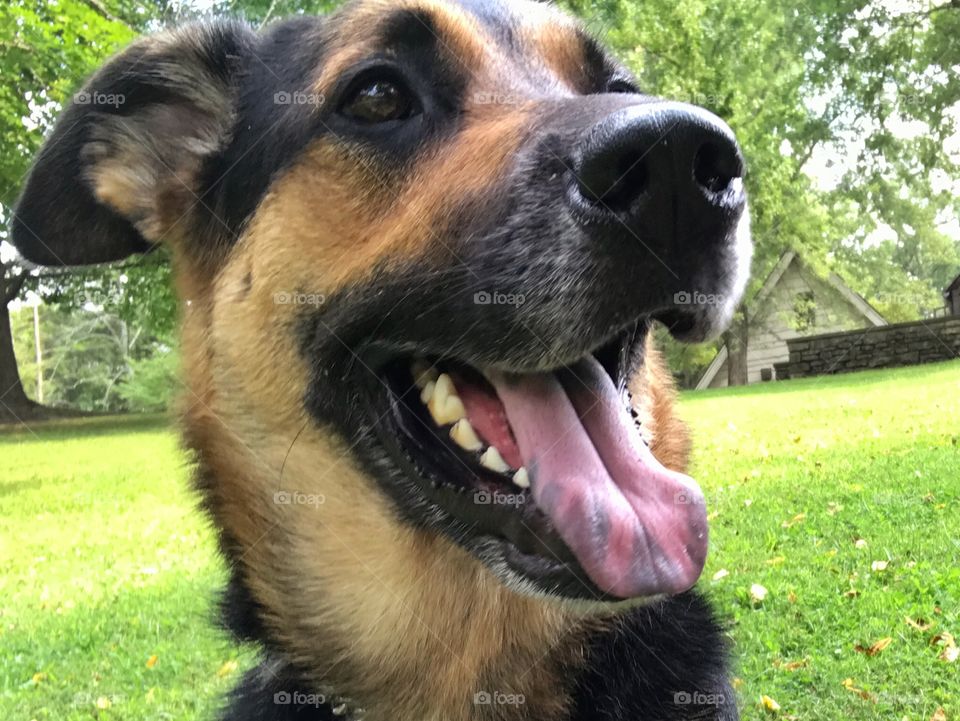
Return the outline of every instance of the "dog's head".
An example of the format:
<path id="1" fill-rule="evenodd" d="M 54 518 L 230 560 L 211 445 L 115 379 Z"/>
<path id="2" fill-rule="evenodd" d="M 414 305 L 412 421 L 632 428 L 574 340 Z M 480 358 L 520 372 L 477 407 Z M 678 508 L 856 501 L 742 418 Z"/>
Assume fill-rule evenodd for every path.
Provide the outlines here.
<path id="1" fill-rule="evenodd" d="M 682 474 L 686 441 L 669 414 L 667 378 L 646 348 L 651 321 L 662 320 L 682 339 L 705 339 L 723 328 L 744 287 L 750 246 L 739 150 L 729 127 L 704 109 L 650 97 L 577 23 L 549 6 L 533 3 L 362 0 L 327 18 L 302 18 L 275 25 L 259 35 L 236 23 L 189 27 L 138 42 L 104 67 L 65 113 L 38 159 L 16 212 L 13 240 L 27 259 L 47 265 L 112 261 L 162 243 L 171 246 L 184 308 L 188 439 L 199 454 L 208 505 L 224 535 L 225 548 L 275 632 L 297 637 L 324 623 L 336 602 L 366 618 L 397 599 L 376 592 L 378 581 L 396 592 L 418 584 L 455 604 L 452 577 L 564 597 L 610 600 L 680 592 L 694 584 L 704 564 L 707 531 L 703 500 L 694 482 Z M 277 620 L 284 608 L 300 622 Z"/>

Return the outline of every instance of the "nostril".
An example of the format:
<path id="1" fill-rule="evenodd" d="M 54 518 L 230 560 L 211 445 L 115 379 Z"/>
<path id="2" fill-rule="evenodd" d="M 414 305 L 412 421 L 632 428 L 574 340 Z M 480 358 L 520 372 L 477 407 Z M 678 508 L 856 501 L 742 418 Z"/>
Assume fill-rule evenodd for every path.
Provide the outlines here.
<path id="1" fill-rule="evenodd" d="M 619 174 L 619 181 L 613 190 L 620 188 L 622 193 L 628 197 L 633 198 L 646 191 L 649 181 L 649 169 L 641 154 L 634 156 L 628 156 L 620 163 Z"/>
<path id="2" fill-rule="evenodd" d="M 614 211 L 625 210 L 633 199 L 646 191 L 649 181 L 649 170 L 640 153 L 622 153 L 613 157 L 599 157 L 593 159 L 592 167 L 588 168 L 579 178 L 580 192 L 583 197 L 590 202 L 604 205 Z"/>
<path id="3" fill-rule="evenodd" d="M 726 146 L 722 147 L 712 141 L 707 141 L 699 148 L 694 158 L 693 171 L 697 183 L 704 188 L 714 193 L 722 192 L 729 187 L 733 179 L 741 177 L 742 173 L 742 165 L 734 149 Z"/>

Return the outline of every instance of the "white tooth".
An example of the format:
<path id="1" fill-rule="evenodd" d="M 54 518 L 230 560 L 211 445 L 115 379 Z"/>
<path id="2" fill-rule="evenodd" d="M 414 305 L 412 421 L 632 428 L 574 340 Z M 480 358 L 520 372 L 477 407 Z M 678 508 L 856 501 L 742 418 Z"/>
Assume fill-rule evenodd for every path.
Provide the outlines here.
<path id="1" fill-rule="evenodd" d="M 501 473 L 505 473 L 511 470 L 509 465 L 505 461 L 500 453 L 494 446 L 489 446 L 480 457 L 480 464 L 486 468 Z"/>
<path id="2" fill-rule="evenodd" d="M 418 388 L 424 389 L 429 382 L 436 381 L 439 374 L 438 371 L 425 360 L 418 358 L 411 365 L 411 373 Z"/>
<path id="3" fill-rule="evenodd" d="M 469 421 L 465 418 L 461 418 L 452 427 L 450 431 L 450 436 L 455 443 L 466 450 L 471 451 L 479 450 L 483 445 Z"/>
<path id="4" fill-rule="evenodd" d="M 454 423 L 466 417 L 466 413 L 465 408 L 460 398 L 456 395 L 452 395 L 447 398 L 442 415 L 442 425 Z"/>
<path id="5" fill-rule="evenodd" d="M 428 402 L 428 408 L 435 423 L 439 426 L 455 423 L 466 415 L 464 406 L 457 394 L 452 380 L 448 374 L 440 374 L 436 381 L 432 395 Z"/>
<path id="6" fill-rule="evenodd" d="M 528 473 L 526 467 L 521 467 L 513 476 L 513 483 L 517 486 L 523 489 L 527 489 L 530 488 L 530 483 Z"/>
<path id="7" fill-rule="evenodd" d="M 434 393 L 436 385 L 434 381 L 428 381 L 423 387 L 421 391 L 420 397 L 423 404 L 427 405 L 431 399 Z"/>

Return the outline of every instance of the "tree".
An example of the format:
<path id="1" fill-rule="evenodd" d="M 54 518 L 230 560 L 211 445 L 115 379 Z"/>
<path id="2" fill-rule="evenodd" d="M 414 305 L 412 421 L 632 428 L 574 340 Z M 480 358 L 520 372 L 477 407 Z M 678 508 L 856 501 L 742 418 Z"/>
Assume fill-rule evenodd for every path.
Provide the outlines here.
<path id="1" fill-rule="evenodd" d="M 26 279 L 26 272 L 7 274 L 7 267 L 0 261 L 0 420 L 9 419 L 17 419 L 24 415 L 32 415 L 34 404 L 25 394 L 19 373 L 10 330 L 9 304 L 17 298 Z"/>

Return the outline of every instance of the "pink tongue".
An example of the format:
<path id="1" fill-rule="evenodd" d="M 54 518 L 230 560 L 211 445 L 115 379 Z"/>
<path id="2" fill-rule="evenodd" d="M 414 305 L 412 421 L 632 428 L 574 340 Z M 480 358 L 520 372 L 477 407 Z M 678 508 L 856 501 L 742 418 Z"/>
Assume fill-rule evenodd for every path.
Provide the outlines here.
<path id="1" fill-rule="evenodd" d="M 597 360 L 591 357 L 560 376 L 552 373 L 514 375 L 492 374 L 490 379 L 505 409 L 530 477 L 533 497 L 594 583 L 604 592 L 623 598 L 679 593 L 692 587 L 701 573 L 707 553 L 707 524 L 703 495 L 693 479 L 662 466 L 645 445 L 613 382 Z"/>

